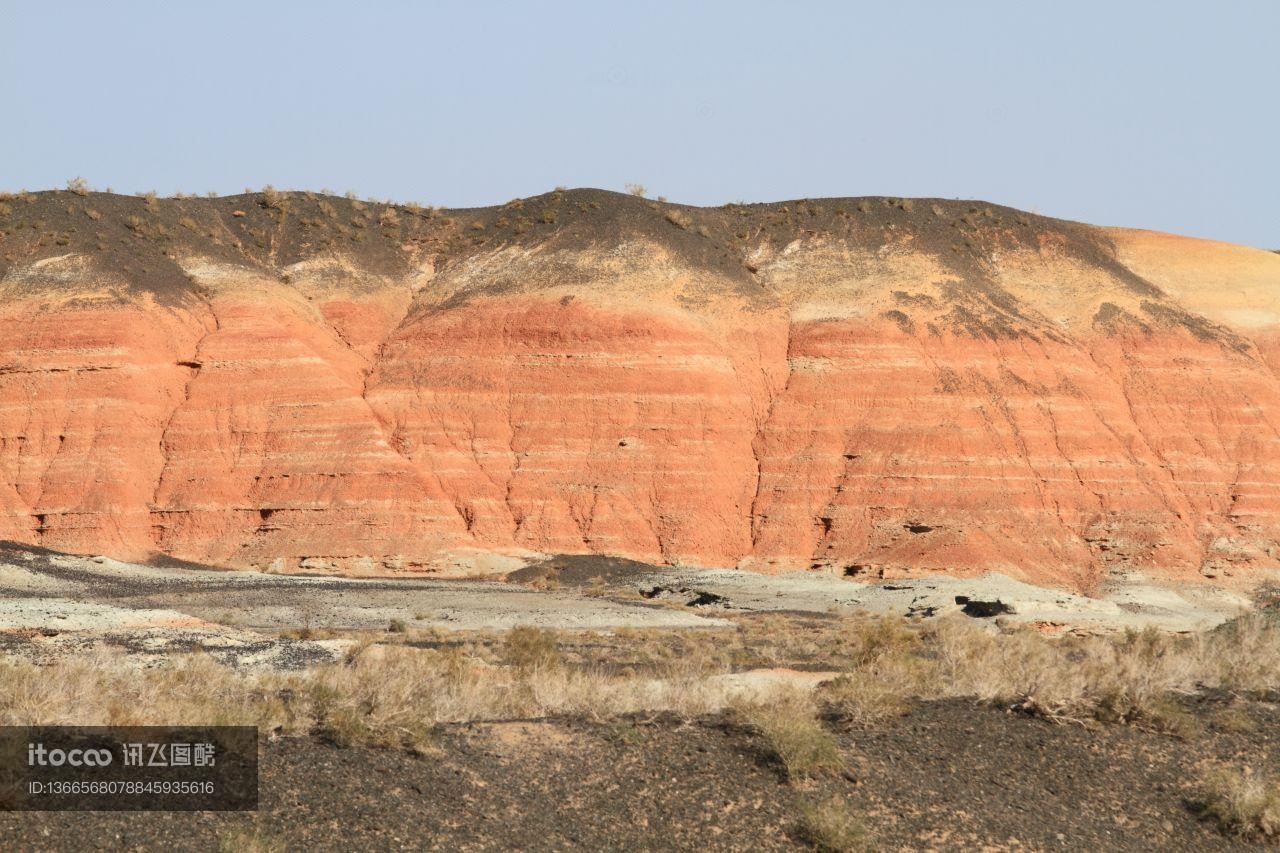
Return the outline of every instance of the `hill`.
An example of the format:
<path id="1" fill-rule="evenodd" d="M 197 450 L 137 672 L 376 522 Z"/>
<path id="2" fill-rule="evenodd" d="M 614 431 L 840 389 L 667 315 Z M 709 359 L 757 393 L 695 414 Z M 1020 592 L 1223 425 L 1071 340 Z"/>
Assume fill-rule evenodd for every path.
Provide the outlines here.
<path id="1" fill-rule="evenodd" d="M 1253 579 L 1277 565 L 1280 501 L 1277 359 L 1280 259 L 1272 252 L 1143 231 L 1091 227 L 979 202 L 932 199 L 822 199 L 698 209 L 596 190 L 567 190 L 482 209 L 432 210 L 297 192 L 162 200 L 66 191 L 13 195 L 0 205 L 0 538 L 136 560 L 156 553 L 229 565 L 377 573 L 407 569 L 478 572 L 482 553 L 517 550 L 612 554 L 659 562 L 827 571 L 860 578 L 996 570 L 1034 581 L 1090 589 L 1118 571 Z"/>

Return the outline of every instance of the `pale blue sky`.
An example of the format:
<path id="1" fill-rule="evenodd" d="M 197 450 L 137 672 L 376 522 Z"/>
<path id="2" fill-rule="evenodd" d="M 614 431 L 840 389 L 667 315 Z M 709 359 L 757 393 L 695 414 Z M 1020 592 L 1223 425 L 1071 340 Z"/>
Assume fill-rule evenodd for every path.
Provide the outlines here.
<path id="1" fill-rule="evenodd" d="M 320 188 L 452 206 L 490 204 L 564 185 L 620 189 L 629 181 L 687 203 L 871 194 L 981 198 L 1090 222 L 1140 226 L 1280 248 L 1280 8 L 1277 2 L 799 2 L 345 2 L 77 2 L 0 0 L 0 185 L 7 189 L 60 187 L 73 175 L 119 191 L 238 192 L 245 187 Z"/>

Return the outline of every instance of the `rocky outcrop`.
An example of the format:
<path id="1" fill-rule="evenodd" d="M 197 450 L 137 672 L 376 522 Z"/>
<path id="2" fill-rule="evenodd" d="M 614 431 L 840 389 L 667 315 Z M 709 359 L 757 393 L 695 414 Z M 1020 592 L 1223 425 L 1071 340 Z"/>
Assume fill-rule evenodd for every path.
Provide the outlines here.
<path id="1" fill-rule="evenodd" d="M 570 191 L 473 211 L 425 211 L 301 194 L 162 200 L 50 192 L 5 200 L 0 219 L 0 538 L 135 560 L 156 553 L 229 565 L 370 572 L 446 566 L 441 555 L 511 549 L 615 554 L 653 561 L 774 570 L 813 569 L 862 578 L 995 570 L 1037 582 L 1088 588 L 1115 570 L 1239 577 L 1277 565 L 1280 522 L 1279 256 L 1265 251 L 1138 231 L 1093 228 L 978 203 L 868 198 L 694 209 L 595 191 Z"/>

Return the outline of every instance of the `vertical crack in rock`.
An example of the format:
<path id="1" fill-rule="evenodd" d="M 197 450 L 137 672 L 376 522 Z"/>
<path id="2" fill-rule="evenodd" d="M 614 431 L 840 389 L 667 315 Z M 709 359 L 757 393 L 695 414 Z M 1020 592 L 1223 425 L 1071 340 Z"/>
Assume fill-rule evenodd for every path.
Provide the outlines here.
<path id="1" fill-rule="evenodd" d="M 768 404 L 762 419 L 757 423 L 755 432 L 751 445 L 753 459 L 755 466 L 755 486 L 749 515 L 751 549 L 754 555 L 764 525 L 760 516 L 760 505 L 762 493 L 764 462 L 763 456 L 768 444 L 768 433 L 779 400 L 786 397 L 790 388 L 793 372 L 792 359 L 793 351 L 794 321 L 789 315 L 786 319 L 786 345 L 785 356 L 786 376 L 781 388 L 776 390 L 772 388 L 766 377 L 765 387 L 769 394 Z"/>
<path id="2" fill-rule="evenodd" d="M 158 443 L 161 460 L 160 470 L 147 508 L 152 520 L 150 527 L 152 538 L 158 549 L 162 544 L 162 531 L 157 527 L 155 516 L 160 511 L 159 498 L 170 465 L 171 451 L 168 441 L 171 428 L 180 411 L 190 400 L 191 388 L 199 375 L 203 364 L 201 353 L 204 344 L 211 335 L 221 330 L 221 323 L 212 302 L 206 299 L 205 304 L 213 324 L 212 330 L 207 326 L 195 343 L 191 356 L 180 363 L 190 371 L 182 387 L 181 396 L 175 403 L 161 428 Z"/>

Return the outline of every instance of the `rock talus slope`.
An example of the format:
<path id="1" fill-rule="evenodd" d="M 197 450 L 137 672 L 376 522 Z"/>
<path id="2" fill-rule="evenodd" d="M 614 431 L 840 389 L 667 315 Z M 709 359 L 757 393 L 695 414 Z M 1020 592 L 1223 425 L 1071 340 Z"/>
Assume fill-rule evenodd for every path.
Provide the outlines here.
<path id="1" fill-rule="evenodd" d="M 434 212 L 297 193 L 164 201 L 66 192 L 13 196 L 0 207 L 0 538 L 136 560 L 157 553 L 230 565 L 371 572 L 438 567 L 438 554 L 465 549 L 611 553 L 652 561 L 772 570 L 817 569 L 860 578 L 995 570 L 1036 582 L 1088 588 L 1114 571 L 1243 578 L 1277 566 L 1280 525 L 1280 255 L 1226 244 L 1053 220 L 983 203 L 886 199 L 837 199 L 699 209 L 586 190 L 559 192 L 485 209 Z"/>

